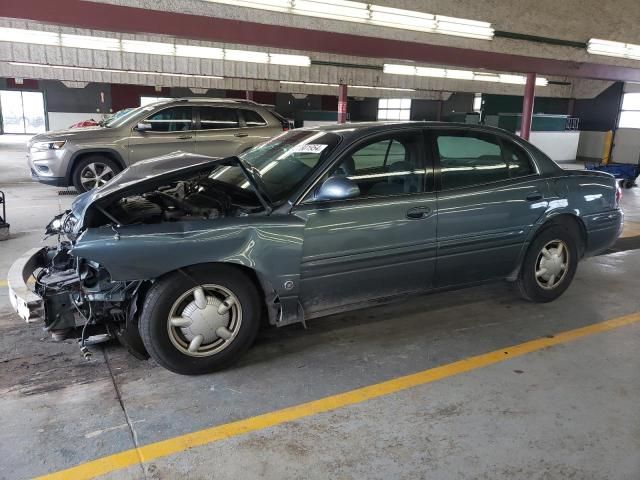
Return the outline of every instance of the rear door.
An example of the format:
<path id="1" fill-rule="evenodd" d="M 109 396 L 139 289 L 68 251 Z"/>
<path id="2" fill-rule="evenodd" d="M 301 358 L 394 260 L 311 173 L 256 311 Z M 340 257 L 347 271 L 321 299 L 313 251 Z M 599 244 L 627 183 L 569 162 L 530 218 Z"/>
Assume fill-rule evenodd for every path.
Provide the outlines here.
<path id="1" fill-rule="evenodd" d="M 426 177 L 431 178 L 432 167 L 425 156 L 423 131 L 419 130 L 404 130 L 373 137 L 355 146 L 344 154 L 326 176 L 344 175 L 360 187 L 360 197 L 336 201 L 319 201 L 307 200 L 294 209 L 294 214 L 306 219 L 301 270 L 301 300 L 306 312 L 310 313 L 338 309 L 345 305 L 356 304 L 427 289 L 432 286 L 436 251 L 436 195 L 429 186 L 425 191 Z"/>
<path id="2" fill-rule="evenodd" d="M 192 107 L 187 105 L 169 107 L 154 113 L 139 122 L 151 124 L 151 130 L 142 132 L 132 129 L 129 141 L 129 162 L 134 163 L 138 161 L 179 151 L 195 153 L 194 111 Z"/>
<path id="3" fill-rule="evenodd" d="M 437 202 L 438 214 L 438 257 L 436 269 L 436 284 L 440 287 L 506 277 L 516 268 L 518 259 L 530 230 L 547 208 L 549 195 L 547 182 L 538 173 L 535 165 L 527 151 L 507 137 L 472 129 L 431 129 L 432 146 L 436 163 L 436 181 L 439 189 Z"/>
<path id="4" fill-rule="evenodd" d="M 236 155 L 244 150 L 244 146 L 247 140 L 247 133 L 240 130 L 240 116 L 237 108 L 209 106 L 199 106 L 199 120 L 198 129 L 196 135 L 196 153 L 215 157 L 223 157 Z"/>

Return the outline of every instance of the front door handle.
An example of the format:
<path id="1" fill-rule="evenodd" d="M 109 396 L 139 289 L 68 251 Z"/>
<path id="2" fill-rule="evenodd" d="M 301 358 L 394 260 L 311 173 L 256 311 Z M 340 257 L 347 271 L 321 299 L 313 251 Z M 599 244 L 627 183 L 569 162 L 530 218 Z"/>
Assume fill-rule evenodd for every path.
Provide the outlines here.
<path id="1" fill-rule="evenodd" d="M 407 218 L 412 219 L 419 219 L 427 217 L 431 212 L 430 208 L 426 206 L 420 206 L 418 207 L 414 207 L 408 210 L 406 214 Z"/>
<path id="2" fill-rule="evenodd" d="M 188 140 L 192 138 L 192 135 L 182 135 L 177 137 L 179 138 L 177 139 L 182 140 Z"/>
<path id="3" fill-rule="evenodd" d="M 233 135 L 236 137 L 247 137 L 248 135 L 248 133 L 245 133 L 239 132 Z"/>
<path id="4" fill-rule="evenodd" d="M 526 198 L 527 201 L 538 201 L 543 199 L 543 196 L 541 192 L 536 191 L 528 194 Z"/>

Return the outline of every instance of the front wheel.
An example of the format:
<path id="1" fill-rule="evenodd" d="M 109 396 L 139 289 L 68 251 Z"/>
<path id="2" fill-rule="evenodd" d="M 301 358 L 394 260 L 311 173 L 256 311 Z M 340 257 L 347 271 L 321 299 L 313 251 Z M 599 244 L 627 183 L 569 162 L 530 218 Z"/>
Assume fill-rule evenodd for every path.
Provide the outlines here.
<path id="1" fill-rule="evenodd" d="M 257 334 L 261 317 L 261 311 L 258 292 L 251 278 L 237 268 L 215 265 L 210 267 L 198 267 L 190 270 L 187 275 L 178 272 L 168 275 L 153 285 L 146 298 L 139 324 L 140 333 L 144 344 L 151 357 L 164 367 L 176 373 L 191 375 L 206 373 L 221 369 L 235 362 L 252 344 Z"/>
<path id="2" fill-rule="evenodd" d="M 542 303 L 553 301 L 565 292 L 569 286 L 575 274 L 579 257 L 578 252 L 579 241 L 575 232 L 570 228 L 560 225 L 553 225 L 539 233 L 532 242 L 527 252 L 517 281 L 517 285 L 522 297 L 533 302 Z"/>
<path id="3" fill-rule="evenodd" d="M 109 158 L 98 155 L 92 155 L 80 161 L 74 169 L 72 180 L 74 186 L 78 192 L 82 193 L 104 185 L 111 179 L 120 172 L 120 168 L 116 162 Z"/>

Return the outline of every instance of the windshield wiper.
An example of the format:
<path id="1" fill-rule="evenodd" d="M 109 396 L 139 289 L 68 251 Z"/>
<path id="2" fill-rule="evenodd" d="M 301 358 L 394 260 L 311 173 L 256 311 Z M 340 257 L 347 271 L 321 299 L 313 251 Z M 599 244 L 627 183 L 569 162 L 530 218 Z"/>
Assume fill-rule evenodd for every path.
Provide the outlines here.
<path id="1" fill-rule="evenodd" d="M 258 182 L 245 163 L 237 156 L 233 156 L 225 159 L 224 163 L 221 164 L 235 165 L 239 166 L 247 180 L 254 190 L 259 201 L 267 213 L 268 215 L 274 210 L 268 196 L 261 187 Z"/>

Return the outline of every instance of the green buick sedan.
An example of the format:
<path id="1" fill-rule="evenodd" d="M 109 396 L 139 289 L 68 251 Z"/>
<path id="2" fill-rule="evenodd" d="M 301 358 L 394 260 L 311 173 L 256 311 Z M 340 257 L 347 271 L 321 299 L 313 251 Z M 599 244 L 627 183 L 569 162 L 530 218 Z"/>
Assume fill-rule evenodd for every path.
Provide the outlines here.
<path id="1" fill-rule="evenodd" d="M 28 322 L 40 321 L 57 338 L 78 336 L 83 354 L 90 355 L 90 344 L 116 337 L 137 357 L 150 356 L 167 369 L 184 374 L 199 374 L 229 366 L 251 346 L 262 322 L 281 326 L 420 294 L 499 280 L 513 282 L 524 298 L 534 302 L 552 302 L 570 286 L 580 259 L 607 249 L 619 237 L 623 222 L 619 188 L 613 176 L 600 172 L 563 170 L 533 145 L 505 131 L 483 126 L 446 123 L 412 122 L 348 124 L 288 131 L 236 157 L 214 158 L 178 152 L 134 164 L 105 185 L 77 197 L 70 210 L 52 219 L 46 234 L 59 236 L 58 246 L 31 250 L 13 264 L 8 276 L 10 298 L 18 314 Z"/>

